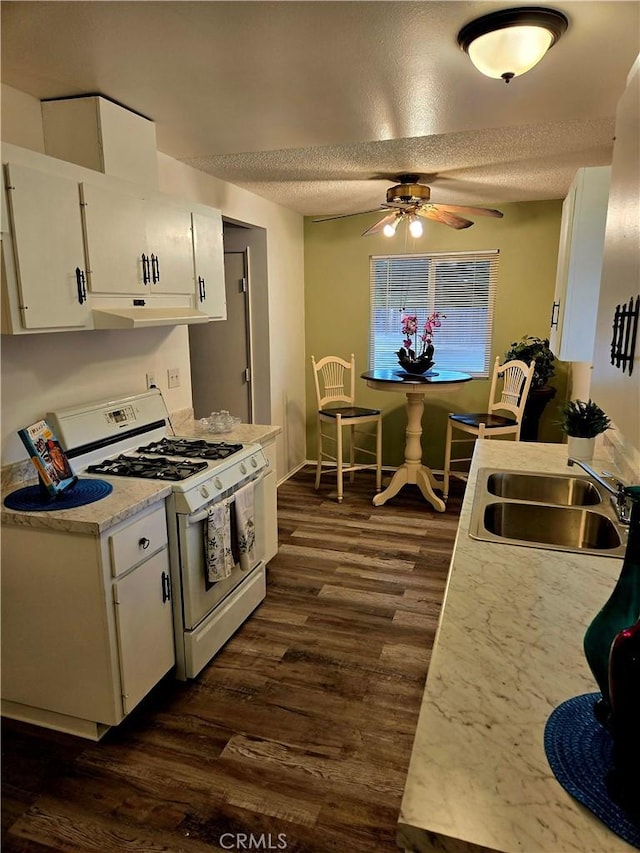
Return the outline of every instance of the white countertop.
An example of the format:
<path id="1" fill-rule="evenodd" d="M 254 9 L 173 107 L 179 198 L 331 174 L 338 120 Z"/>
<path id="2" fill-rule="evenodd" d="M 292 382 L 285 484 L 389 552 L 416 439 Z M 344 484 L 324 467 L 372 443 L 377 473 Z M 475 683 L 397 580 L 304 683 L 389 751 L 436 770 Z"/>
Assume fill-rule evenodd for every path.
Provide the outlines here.
<path id="1" fill-rule="evenodd" d="M 165 482 L 122 477 L 98 477 L 109 482 L 115 487 L 107 497 L 86 505 L 71 509 L 30 512 L 12 510 L 5 507 L 3 503 L 0 519 L 2 524 L 16 525 L 64 530 L 82 533 L 99 534 L 150 505 L 166 498 L 171 492 L 171 486 Z M 215 434 L 206 430 L 201 423 L 190 417 L 176 420 L 174 426 L 176 433 L 185 437 L 201 437 L 211 441 L 218 441 L 266 444 L 282 431 L 280 426 L 240 424 L 230 433 Z M 32 485 L 36 480 L 31 462 L 27 461 L 18 465 L 8 467 L 16 470 L 3 471 L 2 502 L 10 492 L 27 485 Z"/>
<path id="2" fill-rule="evenodd" d="M 186 420 L 174 423 L 174 429 L 179 436 L 204 438 L 209 441 L 237 442 L 245 444 L 256 443 L 263 445 L 274 439 L 283 429 L 279 426 L 241 423 L 228 433 L 214 433 L 205 428 L 199 420 L 190 418 Z"/>
<path id="3" fill-rule="evenodd" d="M 630 853 L 633 849 L 572 798 L 557 782 L 547 762 L 543 742 L 544 726 L 553 709 L 570 697 L 599 690 L 585 660 L 582 645 L 585 630 L 610 595 L 620 574 L 623 558 L 603 557 L 480 541 L 470 538 L 468 533 L 477 469 L 487 467 L 566 474 L 566 445 L 497 441 L 478 442 L 462 510 L 441 618 L 432 655 L 399 819 L 398 844 L 410 850 L 468 851 L 483 848 L 514 853 Z M 594 460 L 595 471 L 611 465 Z"/>
<path id="4" fill-rule="evenodd" d="M 171 492 L 171 486 L 165 482 L 122 477 L 105 477 L 96 478 L 107 481 L 113 485 L 113 491 L 105 497 L 84 506 L 60 510 L 53 509 L 33 512 L 12 510 L 4 507 L 4 500 L 8 494 L 26 484 L 17 484 L 2 490 L 3 505 L 0 518 L 2 525 L 16 525 L 37 528 L 44 528 L 98 535 L 149 506 L 168 497 Z M 81 478 L 90 479 L 89 475 Z"/>

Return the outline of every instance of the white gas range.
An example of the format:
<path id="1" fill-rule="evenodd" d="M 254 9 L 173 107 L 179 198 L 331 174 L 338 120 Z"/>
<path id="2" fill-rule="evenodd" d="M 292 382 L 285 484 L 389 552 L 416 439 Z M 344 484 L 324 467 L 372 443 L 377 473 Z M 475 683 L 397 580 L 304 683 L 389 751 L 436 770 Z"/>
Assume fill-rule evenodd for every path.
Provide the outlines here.
<path id="1" fill-rule="evenodd" d="M 166 503 L 171 569 L 171 584 L 176 650 L 176 676 L 181 679 L 194 678 L 266 596 L 266 584 L 264 556 L 267 523 L 263 479 L 270 463 L 260 446 L 215 440 L 187 438 L 174 435 L 162 396 L 157 388 L 144 393 L 50 413 L 45 416 L 67 452 L 76 473 L 108 479 L 116 488 L 119 477 L 132 477 L 161 480 L 171 484 L 172 492 Z M 213 583 L 208 580 L 205 553 L 205 540 L 210 508 L 222 501 L 234 503 L 234 494 L 247 483 L 252 483 L 256 541 L 251 563 L 241 565 L 234 548 L 234 564 L 228 577 Z M 237 535 L 232 525 L 231 538 Z"/>

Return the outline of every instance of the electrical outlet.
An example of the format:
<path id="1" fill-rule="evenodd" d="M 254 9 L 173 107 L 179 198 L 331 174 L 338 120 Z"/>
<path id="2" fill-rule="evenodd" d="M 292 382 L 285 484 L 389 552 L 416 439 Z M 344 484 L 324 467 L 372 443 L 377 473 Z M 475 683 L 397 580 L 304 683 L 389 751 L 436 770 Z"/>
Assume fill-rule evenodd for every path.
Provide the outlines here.
<path id="1" fill-rule="evenodd" d="M 180 372 L 179 368 L 172 368 L 167 370 L 167 378 L 168 388 L 176 388 L 180 387 Z"/>
<path id="2" fill-rule="evenodd" d="M 147 389 L 151 389 L 152 387 L 156 387 L 155 376 L 154 372 L 146 372 L 146 385 Z"/>

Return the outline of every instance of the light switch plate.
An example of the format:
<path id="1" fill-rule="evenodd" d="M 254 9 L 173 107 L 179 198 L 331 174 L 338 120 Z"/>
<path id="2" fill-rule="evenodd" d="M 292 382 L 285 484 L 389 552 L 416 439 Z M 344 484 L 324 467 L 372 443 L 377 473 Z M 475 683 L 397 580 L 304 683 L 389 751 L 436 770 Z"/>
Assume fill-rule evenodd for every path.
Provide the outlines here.
<path id="1" fill-rule="evenodd" d="M 180 387 L 180 372 L 179 368 L 171 368 L 167 370 L 167 378 L 168 388 L 176 388 Z"/>

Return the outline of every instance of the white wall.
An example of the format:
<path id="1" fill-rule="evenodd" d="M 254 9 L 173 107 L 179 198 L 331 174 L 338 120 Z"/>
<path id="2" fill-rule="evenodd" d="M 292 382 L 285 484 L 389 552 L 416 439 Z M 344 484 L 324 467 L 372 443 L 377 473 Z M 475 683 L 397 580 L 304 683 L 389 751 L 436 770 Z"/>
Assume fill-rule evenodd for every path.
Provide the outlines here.
<path id="1" fill-rule="evenodd" d="M 135 330 L 75 332 L 2 337 L 2 465 L 26 458 L 15 430 L 43 416 L 48 410 L 144 390 L 146 372 L 153 369 L 171 412 L 191 407 L 190 369 L 187 326 Z M 160 189 L 170 194 L 220 208 L 225 216 L 267 228 L 268 275 L 271 364 L 272 422 L 284 428 L 278 440 L 278 474 L 279 478 L 304 460 L 304 331 L 303 220 L 300 215 L 195 170 L 159 153 Z M 40 103 L 26 94 L 2 86 L 2 138 L 32 151 L 42 151 L 42 128 L 35 119 Z M 169 391 L 166 382 L 166 370 L 178 366 L 185 377 L 181 388 Z"/>
<path id="2" fill-rule="evenodd" d="M 628 304 L 630 297 L 636 297 L 640 291 L 640 56 L 630 73 L 627 88 L 618 106 L 612 167 L 612 178 L 608 210 L 594 360 L 590 392 L 593 399 L 605 410 L 616 426 L 616 437 L 626 442 L 636 459 L 640 459 L 640 335 L 636 347 L 633 375 L 610 364 L 610 349 L 614 311 L 618 304 Z"/>
<path id="3" fill-rule="evenodd" d="M 267 230 L 267 248 L 271 390 L 271 422 L 282 426 L 283 430 L 277 445 L 279 477 L 305 460 L 305 382 L 303 217 L 240 188 L 204 174 L 160 153 L 158 157 L 159 189 L 165 193 L 220 208 L 225 217 L 263 228 Z"/>

